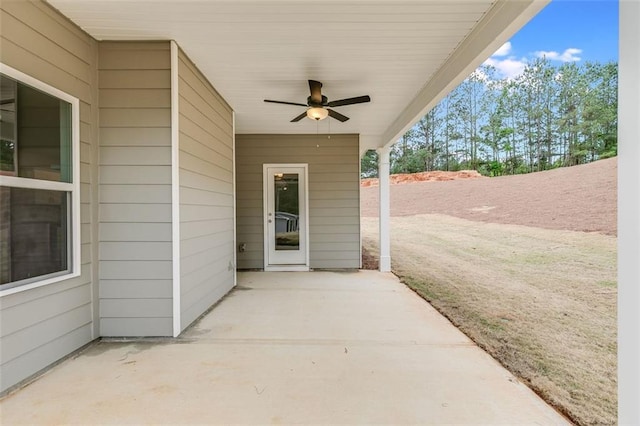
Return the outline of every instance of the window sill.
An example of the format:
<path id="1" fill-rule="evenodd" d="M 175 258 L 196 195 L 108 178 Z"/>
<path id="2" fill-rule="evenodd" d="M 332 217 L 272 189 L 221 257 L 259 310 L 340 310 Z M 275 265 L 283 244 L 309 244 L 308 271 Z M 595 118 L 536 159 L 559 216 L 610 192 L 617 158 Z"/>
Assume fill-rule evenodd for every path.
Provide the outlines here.
<path id="1" fill-rule="evenodd" d="M 52 277 L 22 285 L 2 290 L 0 290 L 0 298 L 13 294 L 34 289 L 48 285 L 75 278 L 80 276 L 80 271 L 69 273 L 62 275 Z"/>

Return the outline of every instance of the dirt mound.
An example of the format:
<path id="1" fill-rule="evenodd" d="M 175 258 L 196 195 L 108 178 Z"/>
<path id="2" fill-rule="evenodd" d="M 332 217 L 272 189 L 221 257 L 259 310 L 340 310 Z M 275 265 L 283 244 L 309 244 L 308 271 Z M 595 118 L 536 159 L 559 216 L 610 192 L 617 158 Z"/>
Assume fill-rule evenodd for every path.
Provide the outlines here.
<path id="1" fill-rule="evenodd" d="M 394 174 L 390 175 L 390 184 L 401 184 L 419 182 L 447 181 L 463 179 L 468 179 L 485 178 L 481 174 L 473 170 L 465 170 L 454 172 L 440 171 L 422 172 L 410 174 Z M 376 178 L 361 179 L 361 186 L 363 187 L 378 186 L 378 179 Z"/>
<path id="2" fill-rule="evenodd" d="M 476 221 L 522 225 L 542 228 L 604 233 L 610 235 L 617 235 L 617 158 L 612 158 L 584 165 L 561 168 L 532 174 L 476 179 L 460 179 L 445 181 L 415 181 L 410 185 L 391 185 L 391 216 L 407 216 L 419 214 L 443 214 Z M 372 217 L 378 216 L 378 189 L 373 187 L 362 187 L 361 192 L 362 215 Z"/>

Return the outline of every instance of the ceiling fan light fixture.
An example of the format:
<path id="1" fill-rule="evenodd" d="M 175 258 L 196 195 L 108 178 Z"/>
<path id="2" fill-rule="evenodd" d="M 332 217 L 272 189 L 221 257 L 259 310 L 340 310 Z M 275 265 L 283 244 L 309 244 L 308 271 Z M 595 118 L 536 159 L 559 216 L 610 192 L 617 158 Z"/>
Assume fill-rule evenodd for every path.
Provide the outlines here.
<path id="1" fill-rule="evenodd" d="M 312 107 L 307 110 L 307 117 L 311 119 L 316 121 L 325 119 L 328 116 L 329 112 L 325 108 L 317 107 Z"/>

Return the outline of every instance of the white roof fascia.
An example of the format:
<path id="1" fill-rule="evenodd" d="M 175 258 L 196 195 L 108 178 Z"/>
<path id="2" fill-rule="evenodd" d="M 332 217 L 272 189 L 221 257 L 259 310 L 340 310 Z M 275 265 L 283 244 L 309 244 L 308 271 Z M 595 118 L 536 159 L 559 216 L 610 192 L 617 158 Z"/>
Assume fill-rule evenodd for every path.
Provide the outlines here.
<path id="1" fill-rule="evenodd" d="M 385 132 L 381 139 L 382 146 L 392 145 L 451 91 L 466 78 L 512 36 L 551 1 L 549 0 L 530 0 L 526 1 L 498 0 L 469 35 L 453 53 L 445 63 L 427 83 L 408 106 L 404 109 Z"/>

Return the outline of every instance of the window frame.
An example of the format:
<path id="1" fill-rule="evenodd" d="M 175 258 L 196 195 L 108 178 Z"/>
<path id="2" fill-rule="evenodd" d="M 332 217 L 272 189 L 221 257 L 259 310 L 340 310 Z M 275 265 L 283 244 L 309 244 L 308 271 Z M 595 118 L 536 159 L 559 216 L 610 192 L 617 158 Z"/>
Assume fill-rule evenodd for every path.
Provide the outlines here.
<path id="1" fill-rule="evenodd" d="M 81 272 L 81 257 L 80 172 L 80 104 L 79 99 L 65 92 L 0 62 L 0 72 L 20 83 L 30 86 L 47 94 L 69 103 L 71 107 L 71 164 L 72 168 L 71 183 L 41 180 L 14 176 L 6 176 L 0 175 L 0 186 L 17 188 L 50 190 L 70 193 L 70 212 L 67 216 L 69 227 L 67 264 L 71 266 L 67 270 L 44 275 L 30 279 L 17 281 L 4 284 L 12 287 L 0 289 L 0 297 L 40 287 L 80 276 Z"/>

